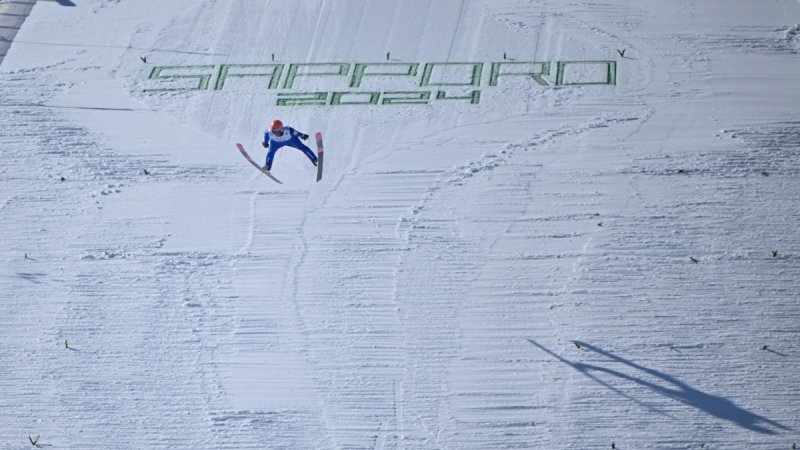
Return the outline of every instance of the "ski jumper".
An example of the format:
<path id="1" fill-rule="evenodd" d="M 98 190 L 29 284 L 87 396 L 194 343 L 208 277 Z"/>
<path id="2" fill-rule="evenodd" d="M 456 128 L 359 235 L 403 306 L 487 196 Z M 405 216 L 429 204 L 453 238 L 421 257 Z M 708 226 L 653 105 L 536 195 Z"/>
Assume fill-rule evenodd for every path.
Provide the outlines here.
<path id="1" fill-rule="evenodd" d="M 275 154 L 280 147 L 289 146 L 301 150 L 311 161 L 315 166 L 317 161 L 317 155 L 299 139 L 304 138 L 308 139 L 308 136 L 288 126 L 283 128 L 283 133 L 277 136 L 272 129 L 265 132 L 264 143 L 269 149 L 266 158 L 266 166 L 267 170 L 271 169 Z"/>

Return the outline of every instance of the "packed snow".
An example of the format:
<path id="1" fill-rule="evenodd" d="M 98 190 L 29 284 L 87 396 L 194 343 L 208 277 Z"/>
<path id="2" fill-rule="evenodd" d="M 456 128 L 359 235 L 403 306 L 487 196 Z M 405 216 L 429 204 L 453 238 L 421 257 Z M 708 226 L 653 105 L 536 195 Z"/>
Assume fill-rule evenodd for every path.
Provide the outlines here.
<path id="1" fill-rule="evenodd" d="M 793 0 L 612 0 L 564 2 L 555 0 L 136 0 L 2 0 L 0 9 L 0 448 L 145 449 L 367 448 L 372 449 L 791 449 L 800 438 L 800 352 L 795 348 L 800 331 L 800 2 Z M 272 171 L 284 184 L 276 184 L 241 158 L 238 142 L 262 165 L 264 130 L 275 117 L 306 134 L 323 133 L 326 151 L 323 179 L 299 150 L 279 150 Z"/>

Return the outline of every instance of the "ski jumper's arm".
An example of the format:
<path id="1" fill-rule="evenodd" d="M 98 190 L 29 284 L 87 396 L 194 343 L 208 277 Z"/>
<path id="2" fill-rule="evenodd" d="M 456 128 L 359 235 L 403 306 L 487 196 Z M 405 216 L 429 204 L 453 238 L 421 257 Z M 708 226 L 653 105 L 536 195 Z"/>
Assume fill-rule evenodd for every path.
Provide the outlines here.
<path id="1" fill-rule="evenodd" d="M 269 131 L 266 131 L 264 135 L 264 139 L 262 142 L 262 146 L 268 149 L 270 141 L 269 135 Z"/>
<path id="2" fill-rule="evenodd" d="M 292 136 L 296 136 L 302 138 L 300 139 L 306 140 L 310 137 L 309 136 L 291 127 L 285 127 L 286 130 L 289 131 Z"/>

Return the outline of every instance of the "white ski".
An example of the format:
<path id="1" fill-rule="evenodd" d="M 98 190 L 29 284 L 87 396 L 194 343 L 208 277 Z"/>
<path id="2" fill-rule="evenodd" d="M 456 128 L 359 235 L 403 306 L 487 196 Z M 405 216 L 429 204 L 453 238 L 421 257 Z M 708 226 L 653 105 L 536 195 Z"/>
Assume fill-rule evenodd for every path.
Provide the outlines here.
<path id="1" fill-rule="evenodd" d="M 275 177 L 268 171 L 262 167 L 250 157 L 248 153 L 245 150 L 242 144 L 238 143 L 236 145 L 239 150 L 242 154 L 251 164 L 257 168 L 263 173 L 276 182 L 280 184 L 284 184 Z"/>

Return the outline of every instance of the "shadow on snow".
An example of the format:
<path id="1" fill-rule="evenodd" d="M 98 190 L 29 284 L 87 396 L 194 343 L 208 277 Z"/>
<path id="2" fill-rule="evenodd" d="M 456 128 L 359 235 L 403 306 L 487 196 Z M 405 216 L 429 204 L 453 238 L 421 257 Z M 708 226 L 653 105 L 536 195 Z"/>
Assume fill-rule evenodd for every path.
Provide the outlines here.
<path id="1" fill-rule="evenodd" d="M 746 410 L 738 406 L 730 400 L 703 392 L 692 387 L 673 377 L 652 369 L 647 368 L 586 343 L 576 341 L 582 348 L 597 353 L 617 362 L 660 379 L 663 383 L 653 382 L 612 369 L 591 364 L 570 361 L 558 355 L 529 338 L 528 341 L 550 355 L 581 373 L 611 390 L 641 405 L 642 403 L 596 377 L 591 372 L 607 374 L 626 381 L 632 382 L 665 396 L 697 409 L 715 417 L 729 421 L 741 427 L 763 434 L 777 434 L 776 429 L 786 431 L 791 429 L 767 418 Z"/>

